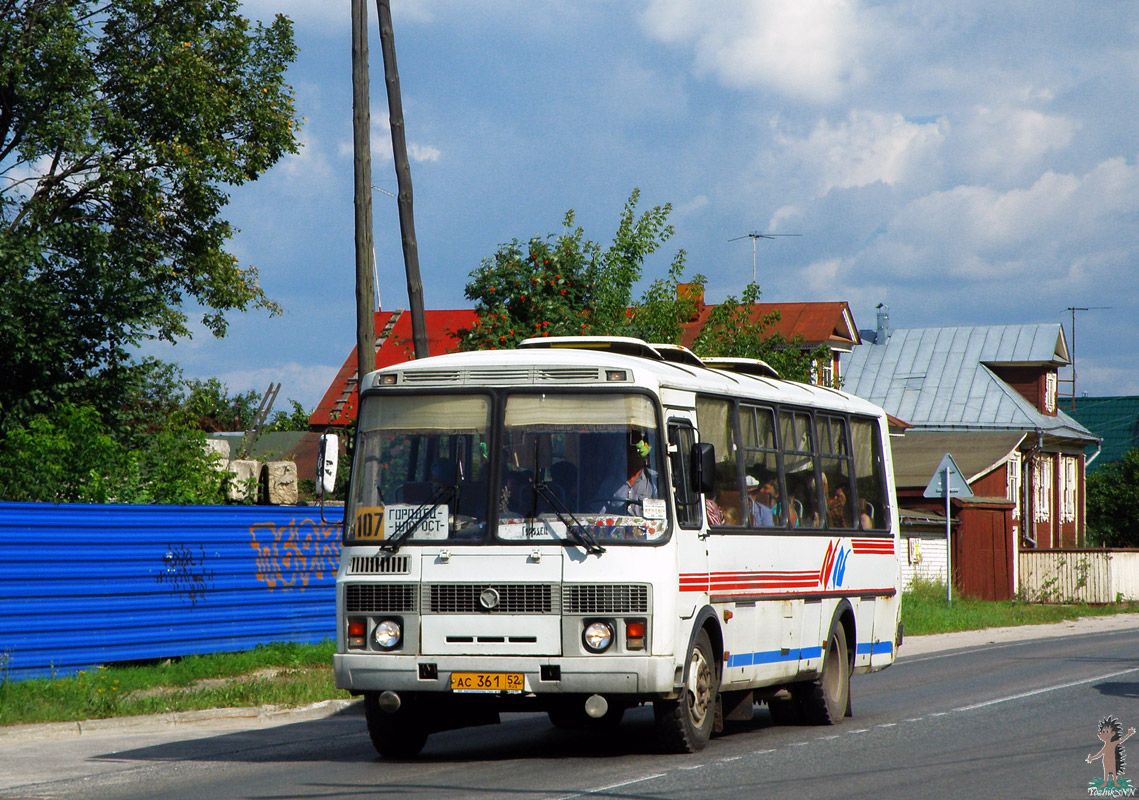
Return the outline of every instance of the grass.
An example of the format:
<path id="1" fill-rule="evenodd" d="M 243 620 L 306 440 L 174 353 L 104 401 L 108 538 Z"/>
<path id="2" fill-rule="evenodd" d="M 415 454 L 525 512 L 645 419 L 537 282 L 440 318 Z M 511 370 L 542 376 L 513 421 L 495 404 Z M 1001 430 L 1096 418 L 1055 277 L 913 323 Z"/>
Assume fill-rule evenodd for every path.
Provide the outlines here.
<path id="1" fill-rule="evenodd" d="M 282 643 L 262 646 L 250 651 L 185 657 L 154 663 L 109 666 L 59 678 L 8 680 L 0 663 L 0 725 L 70 721 L 227 707 L 256 706 L 298 706 L 329 699 L 348 699 L 348 692 L 335 688 L 331 666 L 334 642 L 327 641 L 314 645 Z M 956 598 L 947 606 L 944 584 L 920 583 L 902 597 L 902 618 L 907 636 L 1072 620 L 1085 616 L 1139 611 L 1139 603 L 1122 603 L 1109 606 L 1065 605 L 1041 605 L 1020 601 L 990 602 Z"/>
<path id="2" fill-rule="evenodd" d="M 10 680 L 0 674 L 0 725 L 83 720 L 226 707 L 274 705 L 298 706 L 327 699 L 349 697 L 349 693 L 335 688 L 331 666 L 335 643 L 328 641 L 314 645 L 283 643 L 267 645 L 245 652 L 198 655 L 152 663 L 101 667 L 65 677 Z"/>
<path id="3" fill-rule="evenodd" d="M 905 593 L 902 600 L 902 618 L 906 636 L 953 632 L 998 627 L 1043 624 L 1074 620 L 1083 617 L 1139 612 L 1139 603 L 1120 603 L 1102 606 L 1093 606 L 1085 604 L 1044 604 L 1030 603 L 1019 600 L 987 601 L 955 597 L 947 604 L 945 583 L 915 581 L 912 590 Z"/>

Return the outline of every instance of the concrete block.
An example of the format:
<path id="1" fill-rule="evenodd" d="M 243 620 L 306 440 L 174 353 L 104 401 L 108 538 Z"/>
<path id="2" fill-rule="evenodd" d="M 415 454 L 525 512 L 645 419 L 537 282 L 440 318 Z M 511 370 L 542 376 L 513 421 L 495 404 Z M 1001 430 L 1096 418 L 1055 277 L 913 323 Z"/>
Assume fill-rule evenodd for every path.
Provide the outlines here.
<path id="1" fill-rule="evenodd" d="M 264 487 L 264 495 L 269 505 L 295 505 L 298 500 L 297 468 L 295 462 L 289 461 L 272 461 L 265 464 L 262 469 L 262 483 Z"/>
<path id="2" fill-rule="evenodd" d="M 218 456 L 212 460 L 215 466 L 220 470 L 225 470 L 230 459 L 230 445 L 227 441 L 216 439 L 207 439 L 204 448 L 208 456 Z"/>
<path id="3" fill-rule="evenodd" d="M 231 502 L 243 502 L 249 499 L 256 501 L 260 474 L 260 462 L 253 460 L 238 459 L 230 462 L 228 466 L 230 477 L 226 487 L 227 497 Z"/>

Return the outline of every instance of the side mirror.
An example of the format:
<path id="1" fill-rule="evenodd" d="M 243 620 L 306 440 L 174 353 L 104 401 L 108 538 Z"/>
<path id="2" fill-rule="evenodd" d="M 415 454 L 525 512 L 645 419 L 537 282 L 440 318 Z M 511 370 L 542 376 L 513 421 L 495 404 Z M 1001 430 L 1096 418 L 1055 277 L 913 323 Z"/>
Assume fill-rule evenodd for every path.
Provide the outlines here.
<path id="1" fill-rule="evenodd" d="M 714 490 L 715 468 L 715 454 L 714 447 L 711 443 L 699 442 L 692 445 L 690 453 L 690 472 L 693 492 L 705 494 L 709 494 Z"/>
<path id="2" fill-rule="evenodd" d="M 320 436 L 317 460 L 315 488 L 316 494 L 322 496 L 330 494 L 334 491 L 338 464 L 338 436 L 334 434 L 324 434 Z"/>

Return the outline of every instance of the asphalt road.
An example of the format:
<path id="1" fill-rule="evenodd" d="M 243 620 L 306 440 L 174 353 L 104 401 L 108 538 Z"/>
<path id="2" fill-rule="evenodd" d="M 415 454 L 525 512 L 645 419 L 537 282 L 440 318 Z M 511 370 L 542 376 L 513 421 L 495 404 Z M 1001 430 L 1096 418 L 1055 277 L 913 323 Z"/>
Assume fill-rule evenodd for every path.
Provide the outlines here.
<path id="1" fill-rule="evenodd" d="M 854 716 L 837 727 L 776 727 L 761 706 L 750 723 L 736 726 L 696 756 L 664 756 L 652 751 L 650 709 L 631 712 L 615 734 L 589 737 L 553 729 L 542 714 L 508 715 L 502 725 L 434 734 L 418 761 L 394 762 L 379 759 L 370 746 L 358 704 L 336 704 L 283 714 L 245 710 L 76 725 L 33 726 L 0 730 L 0 798 L 208 798 L 459 798 L 701 798 L 971 798 L 980 797 L 1059 798 L 1087 797 L 1090 782 L 1103 777 L 1099 762 L 1084 763 L 1102 745 L 1096 737 L 1100 718 L 1114 714 L 1126 728 L 1139 725 L 1139 619 L 1133 616 L 1083 624 L 910 639 L 895 667 L 874 675 L 855 677 L 852 686 Z M 1139 736 L 1131 743 L 1136 781 L 1139 787 Z"/>

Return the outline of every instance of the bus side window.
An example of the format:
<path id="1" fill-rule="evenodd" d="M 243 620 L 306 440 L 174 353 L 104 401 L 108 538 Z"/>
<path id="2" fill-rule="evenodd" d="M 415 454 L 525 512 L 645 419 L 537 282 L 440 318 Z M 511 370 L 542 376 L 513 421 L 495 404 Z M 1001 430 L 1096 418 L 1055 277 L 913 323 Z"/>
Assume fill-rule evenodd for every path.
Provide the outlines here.
<path id="1" fill-rule="evenodd" d="M 678 523 L 681 528 L 690 529 L 699 528 L 701 523 L 699 504 L 699 497 L 692 488 L 689 455 L 695 442 L 695 433 L 690 423 L 673 420 L 668 423 L 668 440 L 670 447 L 670 460 L 674 495 L 676 504 Z"/>

